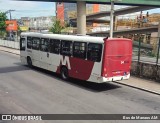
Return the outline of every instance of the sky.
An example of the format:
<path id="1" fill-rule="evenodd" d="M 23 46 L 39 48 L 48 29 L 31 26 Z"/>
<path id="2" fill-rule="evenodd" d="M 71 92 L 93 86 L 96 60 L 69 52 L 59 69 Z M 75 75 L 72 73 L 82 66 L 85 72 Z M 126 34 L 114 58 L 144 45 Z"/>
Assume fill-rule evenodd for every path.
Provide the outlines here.
<path id="1" fill-rule="evenodd" d="M 4 12 L 11 9 L 12 10 L 16 10 L 12 12 L 12 19 L 18 19 L 22 17 L 30 17 L 47 16 L 55 16 L 55 3 L 53 2 L 39 2 L 21 1 L 5 0 L 0 0 L 0 11 L 3 12 Z"/>
<path id="2" fill-rule="evenodd" d="M 12 10 L 16 10 L 12 12 L 12 19 L 20 19 L 22 17 L 30 17 L 47 16 L 55 16 L 55 3 L 53 2 L 40 2 L 22 1 L 6 0 L 0 0 L 0 11 L 3 12 L 4 12 L 11 9 Z M 160 13 L 160 8 L 157 9 L 149 10 L 149 13 Z M 146 13 L 146 11 L 142 12 L 145 13 Z M 9 15 L 8 13 L 8 17 L 9 19 Z"/>

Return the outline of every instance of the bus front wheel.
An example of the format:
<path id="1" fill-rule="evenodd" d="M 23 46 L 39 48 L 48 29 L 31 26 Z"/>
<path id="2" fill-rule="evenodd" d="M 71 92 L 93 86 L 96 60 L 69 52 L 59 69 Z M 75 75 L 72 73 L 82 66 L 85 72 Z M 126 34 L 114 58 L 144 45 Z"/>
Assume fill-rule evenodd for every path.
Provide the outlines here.
<path id="1" fill-rule="evenodd" d="M 63 80 L 67 80 L 69 78 L 68 69 L 66 67 L 62 67 L 61 70 L 61 76 Z"/>
<path id="2" fill-rule="evenodd" d="M 27 57 L 27 63 L 29 67 L 32 67 L 32 61 L 30 57 Z"/>

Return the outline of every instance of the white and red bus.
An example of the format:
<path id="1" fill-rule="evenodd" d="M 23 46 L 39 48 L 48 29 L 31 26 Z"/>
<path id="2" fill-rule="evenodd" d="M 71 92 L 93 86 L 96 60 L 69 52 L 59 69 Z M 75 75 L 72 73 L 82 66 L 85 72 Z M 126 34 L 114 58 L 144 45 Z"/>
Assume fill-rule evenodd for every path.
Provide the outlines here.
<path id="1" fill-rule="evenodd" d="M 131 62 L 132 54 L 132 42 L 130 39 L 118 38 L 105 38 L 101 37 L 81 36 L 68 35 L 52 34 L 45 34 L 29 32 L 21 33 L 20 46 L 20 54 L 21 62 L 30 66 L 34 66 L 42 68 L 51 71 L 61 74 L 62 79 L 67 79 L 70 77 L 93 82 L 100 83 L 111 81 L 121 80 L 125 79 L 129 79 L 130 75 Z"/>

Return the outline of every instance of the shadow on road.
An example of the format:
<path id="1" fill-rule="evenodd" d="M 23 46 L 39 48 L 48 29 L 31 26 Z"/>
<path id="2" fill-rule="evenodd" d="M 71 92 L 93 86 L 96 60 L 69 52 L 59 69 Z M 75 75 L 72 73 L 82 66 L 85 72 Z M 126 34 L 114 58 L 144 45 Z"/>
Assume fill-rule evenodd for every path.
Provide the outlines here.
<path id="1" fill-rule="evenodd" d="M 9 66 L 7 67 L 0 67 L 0 74 L 4 73 L 15 72 L 20 71 L 29 70 L 31 68 L 20 66 Z"/>
<path id="2" fill-rule="evenodd" d="M 119 86 L 116 84 L 109 82 L 111 83 L 102 83 L 100 84 L 91 82 L 83 81 L 84 80 L 79 80 L 71 78 L 69 80 L 65 81 L 61 79 L 60 75 L 46 70 L 40 68 L 34 67 L 31 69 L 37 72 L 42 73 L 48 76 L 53 77 L 53 78 L 58 80 L 62 82 L 64 82 L 71 85 L 81 88 L 85 89 L 90 91 L 99 92 L 110 90 L 116 89 L 122 87 L 120 86 Z"/>
<path id="3" fill-rule="evenodd" d="M 110 90 L 116 89 L 122 87 L 120 86 L 119 86 L 110 82 L 111 83 L 99 83 L 101 84 L 90 82 L 84 81 L 75 79 L 71 79 L 67 81 L 68 83 L 78 87 L 82 88 L 96 92 L 100 92 Z"/>

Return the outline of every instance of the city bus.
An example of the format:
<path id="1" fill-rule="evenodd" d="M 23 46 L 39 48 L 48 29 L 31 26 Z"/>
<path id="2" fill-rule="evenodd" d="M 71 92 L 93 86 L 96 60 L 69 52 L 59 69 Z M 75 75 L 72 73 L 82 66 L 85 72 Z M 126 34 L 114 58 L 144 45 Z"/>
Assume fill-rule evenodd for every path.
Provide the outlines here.
<path id="1" fill-rule="evenodd" d="M 71 77 L 72 78 L 93 82 L 99 83 L 129 79 L 130 75 L 131 62 L 132 56 L 132 40 L 123 38 L 105 38 L 101 37 L 83 36 L 70 35 L 52 34 L 46 34 L 31 32 L 25 32 L 21 34 L 20 43 L 20 57 L 21 61 L 24 65 L 28 65 L 30 67 L 34 66 L 51 71 L 57 73 L 61 75 L 62 79 L 66 80 Z"/>

